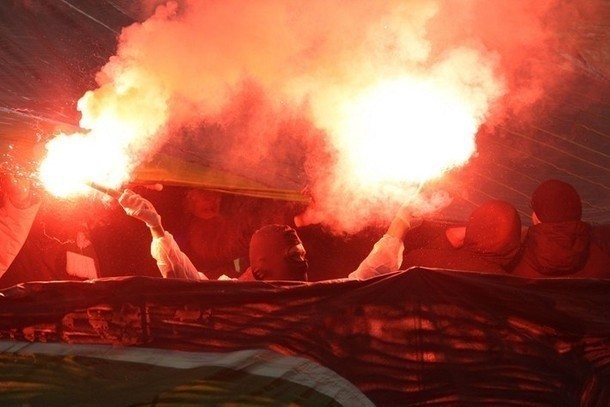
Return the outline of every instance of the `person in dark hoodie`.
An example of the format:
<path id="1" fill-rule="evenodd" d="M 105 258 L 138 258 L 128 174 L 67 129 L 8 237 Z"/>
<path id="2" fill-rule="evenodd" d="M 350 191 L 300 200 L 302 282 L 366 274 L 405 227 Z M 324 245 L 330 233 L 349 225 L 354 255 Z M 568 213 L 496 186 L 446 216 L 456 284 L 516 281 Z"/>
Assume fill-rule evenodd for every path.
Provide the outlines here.
<path id="1" fill-rule="evenodd" d="M 250 266 L 236 279 L 241 280 L 275 280 L 308 281 L 308 265 L 305 249 L 296 231 L 289 225 L 271 224 L 259 228 L 252 236 L 249 243 L 249 260 Z M 152 235 L 151 250 L 151 255 L 156 260 L 159 270 L 164 278 L 175 278 L 193 280 L 208 280 L 209 276 L 195 267 L 189 258 L 180 248 L 173 235 L 163 228 L 161 218 L 152 203 L 133 191 L 126 189 L 118 199 L 120 204 L 128 215 L 144 222 L 148 227 Z M 220 279 L 232 279 L 222 275 Z"/>
<path id="2" fill-rule="evenodd" d="M 417 266 L 424 267 L 503 274 L 507 273 L 519 251 L 521 240 L 521 222 L 517 212 L 513 206 L 506 202 L 498 200 L 494 200 L 482 204 L 472 212 L 465 226 L 454 227 L 446 229 L 443 235 L 423 247 L 413 249 L 403 255 L 405 238 L 408 231 L 417 225 L 416 217 L 399 213 L 392 221 L 386 233 L 376 244 L 369 258 L 377 252 L 385 254 L 387 266 L 380 269 L 378 259 L 374 261 L 375 267 L 367 267 L 367 258 L 354 273 L 350 273 L 350 278 L 369 278 L 379 274 L 406 269 Z"/>
<path id="3" fill-rule="evenodd" d="M 308 269 L 307 252 L 296 230 L 286 224 L 268 224 L 255 231 L 249 241 L 249 267 L 236 279 L 241 280 L 263 280 L 308 281 Z M 206 280 L 210 278 L 204 270 L 198 270 L 187 256 L 180 248 L 173 235 L 164 229 L 161 218 L 152 203 L 133 191 L 126 188 L 118 199 L 119 203 L 128 215 L 145 222 L 152 236 L 151 255 L 156 261 L 159 270 L 164 278 L 175 278 L 193 280 Z M 410 214 L 411 209 L 407 204 L 397 215 L 391 224 L 387 234 L 379 241 L 355 273 L 350 274 L 350 278 L 361 279 L 398 270 L 397 258 L 402 254 L 402 242 L 393 237 L 407 231 L 417 219 Z M 230 279 L 227 275 L 219 279 Z"/>
<path id="4" fill-rule="evenodd" d="M 531 201 L 533 226 L 529 228 L 524 242 L 521 256 L 513 272 L 514 275 L 531 278 L 548 278 L 567 277 L 590 278 L 610 278 L 610 256 L 593 240 L 592 225 L 581 220 L 582 212 L 582 204 L 580 195 L 572 185 L 556 179 L 550 179 L 541 183 L 533 193 Z"/>
<path id="5" fill-rule="evenodd" d="M 508 203 L 501 201 L 493 201 L 482 205 L 474 211 L 465 227 L 454 229 L 448 235 L 446 250 L 414 251 L 407 255 L 401 265 L 435 267 L 484 272 L 505 272 L 504 267 L 510 263 L 519 249 L 521 224 L 515 209 Z M 296 231 L 288 225 L 272 224 L 258 229 L 250 239 L 249 248 L 250 267 L 237 279 L 242 280 L 277 280 L 308 281 L 306 251 Z M 163 228 L 160 216 L 151 202 L 130 190 L 125 190 L 119 198 L 119 202 L 127 214 L 144 222 L 150 230 L 152 237 L 151 252 L 163 277 L 196 280 L 207 280 L 208 276 L 196 268 L 174 240 L 172 235 Z M 425 213 L 413 214 L 416 209 L 408 203 L 402 206 L 390 224 L 385 235 L 376 243 L 370 253 L 355 271 L 349 274 L 349 279 L 364 279 L 399 270 L 404 249 L 403 240 L 407 232 L 421 222 L 421 216 Z M 426 213 L 437 211 L 451 200 L 442 199 L 427 209 Z"/>

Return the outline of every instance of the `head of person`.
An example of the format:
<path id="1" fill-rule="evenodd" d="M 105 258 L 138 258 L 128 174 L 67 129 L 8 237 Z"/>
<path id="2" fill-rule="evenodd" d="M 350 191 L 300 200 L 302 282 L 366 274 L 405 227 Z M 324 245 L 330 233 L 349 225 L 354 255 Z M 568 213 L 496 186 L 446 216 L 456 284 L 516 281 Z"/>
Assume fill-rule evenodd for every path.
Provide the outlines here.
<path id="1" fill-rule="evenodd" d="M 296 231 L 288 225 L 271 224 L 258 229 L 253 235 L 250 241 L 249 252 L 250 267 L 242 279 L 308 281 L 307 271 L 308 267 L 305 249 Z"/>
<path id="2" fill-rule="evenodd" d="M 197 218 L 205 220 L 219 216 L 221 210 L 222 194 L 217 191 L 198 189 L 190 189 L 187 193 L 185 197 L 184 205 L 187 212 Z"/>
<path id="3" fill-rule="evenodd" d="M 532 217 L 534 224 L 545 222 L 555 222 L 580 221 L 582 214 L 582 202 L 579 194 L 573 186 L 565 182 L 554 179 L 550 179 L 541 183 L 534 192 L 531 199 Z"/>
<path id="4" fill-rule="evenodd" d="M 503 266 L 507 265 L 512 261 L 519 250 L 521 241 L 521 220 L 515 208 L 510 204 L 501 200 L 492 200 L 481 205 L 472 212 L 465 229 L 464 244 L 464 248 Z"/>

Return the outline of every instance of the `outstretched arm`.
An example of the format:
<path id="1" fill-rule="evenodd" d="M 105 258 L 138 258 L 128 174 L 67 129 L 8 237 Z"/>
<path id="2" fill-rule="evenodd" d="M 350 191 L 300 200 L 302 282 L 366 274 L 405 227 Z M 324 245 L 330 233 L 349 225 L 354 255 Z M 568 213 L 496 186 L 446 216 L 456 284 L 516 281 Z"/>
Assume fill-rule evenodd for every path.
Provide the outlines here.
<path id="1" fill-rule="evenodd" d="M 412 228 L 421 224 L 421 220 L 412 216 L 407 207 L 403 205 L 391 222 L 385 234 L 375 244 L 372 250 L 355 271 L 349 274 L 349 279 L 365 279 L 400 270 L 404 248 L 403 240 L 407 232 Z"/>
<path id="2" fill-rule="evenodd" d="M 437 192 L 425 204 L 421 204 L 421 208 L 417 209 L 412 201 L 407 202 L 401 206 L 392 220 L 386 232 L 374 246 L 372 250 L 355 271 L 349 274 L 349 279 L 364 279 L 400 270 L 402 263 L 404 248 L 404 239 L 408 231 L 420 225 L 423 222 L 421 216 L 425 213 L 435 212 L 448 205 L 451 201 L 450 197 L 445 193 L 441 192 Z"/>
<path id="3" fill-rule="evenodd" d="M 195 280 L 207 279 L 203 273 L 199 273 L 188 257 L 181 250 L 171 234 L 163 229 L 161 217 L 157 212 L 152 203 L 136 193 L 126 188 L 121 195 L 118 200 L 121 205 L 127 214 L 144 222 L 148 227 L 151 233 L 152 238 L 151 247 L 151 255 L 156 261 L 159 269 L 164 278 L 179 278 Z"/>

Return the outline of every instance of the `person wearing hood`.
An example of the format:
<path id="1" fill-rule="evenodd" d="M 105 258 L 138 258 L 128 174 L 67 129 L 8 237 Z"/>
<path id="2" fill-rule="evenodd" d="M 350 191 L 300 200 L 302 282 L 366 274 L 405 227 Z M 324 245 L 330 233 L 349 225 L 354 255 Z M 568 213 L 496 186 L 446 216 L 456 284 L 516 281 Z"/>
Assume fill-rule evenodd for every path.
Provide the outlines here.
<path id="1" fill-rule="evenodd" d="M 521 225 L 515 209 L 505 202 L 495 201 L 483 205 L 473 212 L 466 227 L 447 230 L 449 249 L 442 251 L 413 251 L 406 256 L 401 265 L 448 268 L 488 272 L 505 272 L 504 268 L 512 261 L 519 248 Z M 271 224 L 258 229 L 249 240 L 249 257 L 250 267 L 237 279 L 242 280 L 275 280 L 308 281 L 306 251 L 296 231 L 288 225 Z M 163 229 L 161 218 L 150 201 L 129 190 L 125 190 L 119 198 L 119 202 L 127 214 L 146 223 L 152 234 L 151 252 L 163 277 L 197 280 L 208 280 L 207 276 L 196 269 L 186 254 L 182 252 L 171 234 Z M 404 247 L 403 240 L 407 232 L 421 222 L 421 215 L 415 216 L 410 205 L 406 204 L 400 208 L 386 232 L 355 271 L 349 274 L 348 279 L 363 279 L 400 270 Z M 441 200 L 443 206 L 449 200 Z M 431 211 L 440 209 L 440 205 Z"/>
<path id="2" fill-rule="evenodd" d="M 286 224 L 270 224 L 260 228 L 253 233 L 249 243 L 249 267 L 236 279 L 245 281 L 260 280 L 308 281 L 308 264 L 306 250 L 296 230 Z M 152 235 L 151 254 L 164 278 L 176 278 L 194 280 L 209 280 L 208 276 L 196 268 L 188 257 L 180 248 L 173 235 L 163 228 L 161 218 L 152 203 L 133 191 L 128 189 L 123 192 L 118 201 L 127 214 L 144 222 L 148 227 Z M 351 279 L 364 278 L 397 270 L 395 265 L 398 252 L 402 253 L 398 240 L 385 235 L 375 246 L 369 255 L 359 267 L 360 272 L 350 274 Z M 403 220 L 394 221 L 388 233 L 399 234 L 395 229 L 401 228 L 408 229 L 409 219 L 415 219 L 406 213 L 410 211 L 406 207 L 400 211 Z M 230 279 L 221 275 L 221 279 Z"/>
<path id="3" fill-rule="evenodd" d="M 308 266 L 305 249 L 296 231 L 289 225 L 271 224 L 262 227 L 255 231 L 249 242 L 249 261 L 250 265 L 237 279 L 242 280 L 277 280 L 304 281 L 308 280 L 307 272 Z M 196 268 L 188 257 L 180 248 L 170 233 L 163 228 L 160 216 L 157 212 L 152 203 L 133 191 L 126 189 L 119 198 L 119 203 L 127 214 L 146 223 L 152 235 L 151 254 L 156 261 L 163 278 L 178 278 L 194 280 L 208 280 L 208 276 Z"/>
<path id="4" fill-rule="evenodd" d="M 593 238 L 592 226 L 588 223 L 582 221 L 582 206 L 581 197 L 573 186 L 565 182 L 554 179 L 549 179 L 541 183 L 533 193 L 531 201 L 533 226 L 528 229 L 520 258 L 513 272 L 514 275 L 531 278 L 550 278 L 567 277 L 590 278 L 610 278 L 610 257 Z"/>
<path id="5" fill-rule="evenodd" d="M 422 222 L 410 214 L 408 206 L 401 208 L 391 223 L 386 233 L 376 244 L 372 252 L 349 277 L 361 279 L 418 266 L 423 267 L 449 269 L 463 271 L 506 274 L 519 251 L 521 240 L 521 222 L 517 212 L 513 206 L 506 202 L 497 199 L 483 204 L 474 210 L 465 226 L 447 228 L 439 239 L 435 239 L 433 244 L 411 250 L 404 254 L 404 240 L 409 230 Z M 383 257 L 386 261 L 381 261 L 376 257 Z M 384 263 L 384 267 L 379 267 L 379 263 Z"/>

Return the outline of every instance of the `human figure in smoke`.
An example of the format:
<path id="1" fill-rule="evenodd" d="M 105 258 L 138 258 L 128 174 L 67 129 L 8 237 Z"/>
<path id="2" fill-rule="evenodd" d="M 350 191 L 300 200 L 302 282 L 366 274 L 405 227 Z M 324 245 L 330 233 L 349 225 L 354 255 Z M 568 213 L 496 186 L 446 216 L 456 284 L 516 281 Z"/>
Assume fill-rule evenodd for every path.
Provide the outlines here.
<path id="1" fill-rule="evenodd" d="M 0 289 L 32 281 L 84 280 L 98 278 L 104 276 L 98 250 L 101 242 L 95 240 L 93 234 L 107 222 L 106 217 L 98 215 L 105 212 L 104 204 L 96 200 L 75 202 L 60 200 L 41 193 L 40 198 L 36 204 L 37 210 L 34 215 L 20 250 L 0 280 Z M 127 246 L 133 254 L 136 245 L 132 244 Z M 122 238 L 127 235 L 124 231 L 118 238 Z M 118 253 L 113 253 L 112 258 L 116 258 Z M 150 266 L 154 270 L 154 263 Z"/>
<path id="2" fill-rule="evenodd" d="M 417 266 L 465 271 L 503 274 L 508 272 L 512 266 L 519 251 L 521 239 L 521 221 L 515 208 L 508 203 L 500 200 L 494 200 L 484 203 L 475 209 L 464 226 L 449 227 L 439 236 L 422 247 L 415 248 L 404 253 L 405 241 L 409 231 L 419 226 L 423 222 L 408 204 L 400 208 L 384 235 L 375 245 L 371 253 L 349 277 L 356 279 L 362 279 Z"/>
<path id="3" fill-rule="evenodd" d="M 242 280 L 277 280 L 308 281 L 306 250 L 296 230 L 285 224 L 268 224 L 256 230 L 249 241 L 249 257 L 250 267 L 238 278 Z M 195 280 L 205 280 L 210 277 L 197 269 L 186 254 L 182 251 L 172 235 L 163 228 L 160 216 L 151 202 L 127 188 L 118 199 L 127 214 L 146 223 L 152 235 L 151 254 L 155 260 L 164 278 L 181 278 Z M 364 278 L 398 270 L 397 259 L 401 252 L 399 239 L 390 239 L 389 236 L 402 236 L 418 218 L 413 215 L 414 211 L 408 210 L 409 206 L 405 205 L 390 226 L 387 234 L 377 244 L 355 273 L 350 274 L 350 278 Z M 441 206 L 436 205 L 433 210 L 438 210 Z"/>
<path id="4" fill-rule="evenodd" d="M 56 214 L 50 215 L 46 209 L 50 201 L 49 197 L 43 194 L 33 174 L 37 159 L 43 152 L 41 144 L 34 144 L 31 149 L 24 150 L 21 146 L 11 149 L 10 153 L 4 154 L 0 168 L 2 175 L 0 190 L 1 194 L 0 221 L 0 288 L 5 288 L 17 284 L 35 280 L 39 281 L 50 280 L 81 279 L 99 277 L 97 261 L 93 247 L 88 237 L 88 230 L 68 219 L 68 214 L 62 222 Z M 72 232 L 70 238 L 64 237 L 65 242 L 59 241 L 57 233 L 49 237 L 47 225 L 49 219 L 53 219 L 59 230 Z"/>
<path id="5" fill-rule="evenodd" d="M 241 276 L 249 265 L 248 259 L 249 243 L 252 234 L 264 224 L 284 223 L 289 220 L 290 202 L 256 198 L 198 188 L 169 188 L 170 196 L 165 195 L 155 205 L 164 212 L 163 225 L 170 230 L 179 246 L 198 270 L 204 270 L 207 277 L 213 280 L 223 276 L 234 278 Z M 182 199 L 182 210 L 176 210 L 176 201 Z"/>
<path id="6" fill-rule="evenodd" d="M 531 200 L 533 226 L 528 229 L 520 258 L 513 272 L 517 276 L 537 278 L 577 277 L 582 278 L 610 278 L 610 254 L 603 249 L 607 241 L 599 241 L 595 238 L 603 238 L 603 233 L 597 231 L 588 223 L 582 221 L 582 203 L 580 195 L 572 185 L 557 179 L 550 179 L 541 183 L 533 192 Z"/>
<path id="7" fill-rule="evenodd" d="M 240 258 L 247 251 L 248 241 L 252 231 L 246 235 L 244 222 L 239 222 L 246 218 L 230 210 L 232 199 L 221 192 L 196 188 L 187 188 L 169 187 L 164 189 L 164 193 L 154 203 L 160 212 L 164 213 L 163 222 L 164 227 L 172 231 L 172 235 L 177 243 L 198 270 L 205 270 L 207 278 L 216 279 L 222 275 L 233 277 L 239 274 L 243 263 Z"/>
<path id="8" fill-rule="evenodd" d="M 94 200 L 85 208 L 60 200 L 56 200 L 51 196 L 44 193 L 37 180 L 33 175 L 39 158 L 44 151 L 42 144 L 34 144 L 31 149 L 18 146 L 2 156 L 0 167 L 0 289 L 31 281 L 74 280 L 82 280 L 96 278 L 102 276 L 102 270 L 97 251 L 101 245 L 95 243 L 92 234 L 104 222 L 104 218 L 99 216 L 103 203 Z M 117 253 L 103 257 L 115 259 Z M 135 246 L 132 242 L 129 248 L 132 253 Z M 117 240 L 116 234 L 111 236 L 112 242 Z M 155 271 L 154 262 L 149 268 Z M 96 211 L 94 205 L 98 206 Z"/>
<path id="9" fill-rule="evenodd" d="M 306 252 L 301 240 L 297 233 L 292 227 L 282 224 L 268 224 L 256 230 L 250 239 L 249 246 L 249 261 L 250 265 L 238 278 L 242 280 L 277 280 L 308 281 L 307 273 L 308 265 L 306 258 Z M 189 258 L 180 248 L 173 235 L 163 228 L 161 218 L 152 203 L 133 191 L 126 189 L 119 198 L 119 202 L 127 214 L 144 222 L 149 228 L 152 237 L 151 248 L 151 254 L 156 261 L 163 278 L 180 278 L 194 280 L 206 280 L 210 277 L 203 271 L 199 271 L 193 264 Z"/>
<path id="10" fill-rule="evenodd" d="M 38 184 L 32 176 L 34 166 L 37 159 L 43 151 L 40 144 L 27 144 L 6 145 L 6 150 L 0 154 L 0 278 L 4 276 L 23 248 L 39 210 L 41 202 Z"/>
<path id="11" fill-rule="evenodd" d="M 213 275 L 217 278 L 222 275 L 229 275 L 240 271 L 240 255 L 247 247 L 241 228 L 237 228 L 230 224 L 231 220 L 223 210 L 223 206 L 227 201 L 221 192 L 193 188 L 187 191 L 184 201 L 185 212 L 188 216 L 184 241 L 186 247 L 192 254 L 188 256 L 199 269 L 205 269 L 209 276 Z"/>

